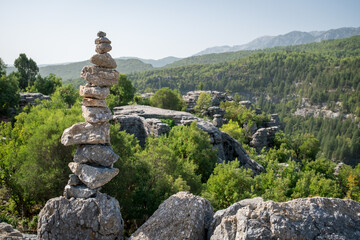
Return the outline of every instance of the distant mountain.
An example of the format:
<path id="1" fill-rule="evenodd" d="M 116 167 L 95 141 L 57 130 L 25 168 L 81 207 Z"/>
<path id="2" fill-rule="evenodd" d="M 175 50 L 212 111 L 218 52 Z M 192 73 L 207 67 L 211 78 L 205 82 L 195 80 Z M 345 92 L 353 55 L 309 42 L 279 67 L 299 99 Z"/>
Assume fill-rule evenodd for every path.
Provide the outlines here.
<path id="1" fill-rule="evenodd" d="M 150 59 L 144 59 L 133 57 L 121 57 L 115 59 L 117 66 L 116 70 L 122 73 L 128 74 L 128 73 L 148 71 L 154 68 L 162 67 L 166 65 L 170 64 L 176 61 L 181 60 L 181 58 L 172 57 L 168 57 L 156 60 Z M 80 61 L 82 62 L 65 63 L 61 64 L 43 65 L 39 65 L 39 72 L 41 76 L 46 76 L 53 73 L 62 78 L 63 80 L 76 79 L 80 78 L 80 72 L 83 67 L 87 65 L 91 65 L 90 61 Z M 14 66 L 8 66 L 7 69 L 7 74 L 17 70 Z"/>
<path id="2" fill-rule="evenodd" d="M 288 33 L 284 35 L 272 36 L 266 36 L 258 38 L 248 43 L 243 45 L 227 46 L 218 46 L 206 49 L 194 55 L 197 56 L 207 54 L 216 53 L 233 52 L 243 50 L 252 50 L 259 49 L 270 48 L 278 46 L 286 46 L 303 44 L 315 42 L 319 42 L 324 40 L 335 39 L 347 38 L 356 35 L 360 35 L 360 27 L 356 28 L 350 27 L 345 28 L 333 29 L 326 31 L 317 31 L 307 32 L 293 31 Z"/>
<path id="3" fill-rule="evenodd" d="M 39 71 L 40 75 L 44 77 L 52 73 L 56 74 L 56 75 L 61 77 L 63 80 L 76 79 L 80 78 L 80 73 L 83 67 L 87 65 L 93 65 L 88 61 L 77 62 L 64 64 L 52 65 L 47 65 L 43 67 L 39 66 Z M 147 71 L 153 69 L 152 65 L 148 63 L 144 63 L 142 60 L 131 58 L 133 59 L 115 59 L 117 66 L 116 70 L 122 73 L 129 74 L 127 73 L 140 72 Z M 16 71 L 16 68 L 12 67 L 7 67 L 7 74 L 11 73 L 12 71 Z"/>

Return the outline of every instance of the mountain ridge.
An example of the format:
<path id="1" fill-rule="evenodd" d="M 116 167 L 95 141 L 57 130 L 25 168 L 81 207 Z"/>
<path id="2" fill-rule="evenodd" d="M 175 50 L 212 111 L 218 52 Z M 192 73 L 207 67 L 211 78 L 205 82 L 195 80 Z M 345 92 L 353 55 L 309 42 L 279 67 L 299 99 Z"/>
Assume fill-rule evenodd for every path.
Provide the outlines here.
<path id="1" fill-rule="evenodd" d="M 342 27 L 344 28 L 332 29 L 325 31 L 310 31 L 312 32 L 292 31 L 283 35 L 271 36 L 265 36 L 257 38 L 253 40 L 248 43 L 240 45 L 226 46 L 228 45 L 211 47 L 197 53 L 193 56 L 196 56 L 215 53 L 234 52 L 242 50 L 252 50 L 259 49 L 270 48 L 278 46 L 286 46 L 304 44 L 314 42 L 319 42 L 325 40 L 347 38 L 356 35 L 360 35 L 360 27 Z"/>

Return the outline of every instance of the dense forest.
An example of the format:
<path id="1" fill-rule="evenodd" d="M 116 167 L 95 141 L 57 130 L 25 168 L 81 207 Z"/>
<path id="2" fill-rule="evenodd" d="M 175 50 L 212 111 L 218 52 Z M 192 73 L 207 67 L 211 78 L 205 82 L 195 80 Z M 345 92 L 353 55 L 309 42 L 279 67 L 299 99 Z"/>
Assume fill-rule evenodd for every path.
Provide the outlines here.
<path id="1" fill-rule="evenodd" d="M 225 208 L 242 199 L 260 196 L 267 200 L 286 201 L 294 198 L 315 196 L 348 198 L 360 201 L 360 133 L 359 129 L 360 105 L 360 37 L 353 37 L 348 39 L 266 50 L 241 53 L 242 58 L 225 62 L 190 65 L 120 76 L 118 83 L 111 88 L 107 103 L 110 107 L 138 103 L 179 110 L 185 107 L 180 93 L 199 88 L 232 92 L 237 101 L 224 103 L 220 106 L 226 111 L 225 117 L 230 121 L 220 129 L 240 142 L 251 158 L 263 165 L 265 171 L 256 175 L 249 169 L 242 168 L 238 160 L 217 163 L 217 152 L 212 147 L 209 136 L 194 123 L 189 126 L 176 126 L 172 123 L 164 120 L 171 128 L 169 133 L 157 138 L 149 136 L 143 148 L 134 136 L 120 130 L 119 124 L 111 121 L 111 142 L 113 150 L 121 157 L 114 167 L 119 168 L 119 174 L 101 190 L 116 198 L 120 203 L 127 237 L 147 220 L 162 202 L 174 193 L 184 190 L 208 198 L 215 210 Z M 66 85 L 55 75 L 41 76 L 35 62 L 22 53 L 16 61 L 17 71 L 6 75 L 5 65 L 0 60 L 1 115 L 13 116 L 11 121 L 0 123 L 0 202 L 0 221 L 8 222 L 25 231 L 36 230 L 37 215 L 48 199 L 62 195 L 70 170 L 67 165 L 72 160 L 75 150 L 74 146 L 66 147 L 59 142 L 64 129 L 75 123 L 83 121 L 81 114 L 81 98 L 72 85 Z M 261 124 L 269 120 L 269 113 L 279 113 L 284 125 L 284 130 L 277 133 L 271 146 L 259 152 L 249 146 L 250 128 L 253 123 Z M 297 108 L 301 107 L 305 100 L 312 106 L 321 106 L 334 111 L 339 110 L 339 117 L 333 118 L 292 116 Z M 29 105 L 22 109 L 18 107 L 19 91 L 35 91 L 50 95 L 52 100 L 38 101 L 36 105 Z M 247 109 L 237 102 L 242 98 L 241 94 L 250 97 L 264 112 L 258 115 L 254 109 Z M 201 117 L 201 112 L 209 105 L 210 97 L 202 94 L 195 108 L 197 115 Z M 135 91 L 142 92 L 149 90 L 156 92 L 149 101 L 142 99 Z M 342 161 L 347 164 L 338 165 Z"/>
<path id="2" fill-rule="evenodd" d="M 321 142 L 321 148 L 328 158 L 342 160 L 350 164 L 355 165 L 360 162 L 359 153 L 360 146 L 359 133 L 360 101 L 360 35 L 346 39 L 323 41 L 325 42 L 253 51 L 243 51 L 232 53 L 213 54 L 189 58 L 190 65 L 162 69 L 130 74 L 129 77 L 138 91 L 142 92 L 167 87 L 179 90 L 183 93 L 197 89 L 200 83 L 203 89 L 210 90 L 227 91 L 240 94 L 245 99 L 250 99 L 268 113 L 278 113 L 285 124 L 285 132 L 288 134 L 308 132 L 318 137 Z M 294 112 L 300 107 L 304 101 L 308 102 L 312 108 L 322 108 L 332 111 L 339 112 L 339 117 L 331 119 L 293 116 Z M 227 60 L 228 55 L 240 59 L 218 63 L 202 64 L 190 64 L 197 58 L 204 63 L 206 58 L 209 62 L 216 61 Z"/>

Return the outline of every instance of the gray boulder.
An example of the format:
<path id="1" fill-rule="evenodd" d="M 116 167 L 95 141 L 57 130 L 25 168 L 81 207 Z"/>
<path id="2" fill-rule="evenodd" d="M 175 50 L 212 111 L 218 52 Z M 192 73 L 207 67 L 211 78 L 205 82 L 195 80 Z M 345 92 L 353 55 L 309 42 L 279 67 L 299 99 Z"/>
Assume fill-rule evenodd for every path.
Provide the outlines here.
<path id="1" fill-rule="evenodd" d="M 260 199 L 255 201 L 247 199 L 247 203 L 242 201 L 231 206 L 227 209 L 220 212 L 216 212 L 209 231 L 209 239 L 213 240 L 224 239 L 232 240 L 251 239 L 316 239 L 343 239 L 351 240 L 360 239 L 360 204 L 352 200 L 316 197 L 314 198 L 296 199 L 291 201 L 280 203 L 269 201 L 264 202 Z"/>
<path id="2" fill-rule="evenodd" d="M 154 240 L 152 239 L 161 240 L 180 240 L 184 239 L 199 240 L 206 239 L 207 230 L 212 219 L 213 210 L 209 201 L 200 197 L 191 194 L 186 192 L 180 192 L 174 195 L 173 195 L 162 203 L 152 216 L 131 236 L 129 240 Z"/>
<path id="3" fill-rule="evenodd" d="M 91 86 L 88 84 L 84 85 L 86 86 L 80 86 L 80 92 L 79 90 L 80 96 L 82 96 L 88 98 L 104 99 L 110 94 L 110 90 L 109 87 L 99 87 Z"/>
<path id="4" fill-rule="evenodd" d="M 107 145 L 81 145 L 77 147 L 77 150 L 74 156 L 74 161 L 78 163 L 88 163 L 92 165 L 95 165 L 107 167 L 111 167 L 119 158 L 119 156 L 115 153 L 113 151 L 112 147 Z"/>
<path id="5" fill-rule="evenodd" d="M 83 123 L 77 123 L 64 130 L 61 139 L 61 143 L 66 146 L 77 144 L 110 144 L 110 124 L 108 123 L 99 124 Z"/>
<path id="6" fill-rule="evenodd" d="M 19 231 L 18 230 L 13 228 L 12 225 L 9 224 L 4 222 L 0 222 L 0 239 L 5 240 L 36 240 L 36 235 L 30 234 L 24 234 Z"/>
<path id="7" fill-rule="evenodd" d="M 119 170 L 116 168 L 95 167 L 85 164 L 80 164 L 75 162 L 71 162 L 68 164 L 70 169 L 85 185 L 91 189 L 99 188 L 100 187 L 104 185 L 108 182 L 119 173 Z"/>
<path id="8" fill-rule="evenodd" d="M 109 240 L 122 239 L 123 231 L 123 222 L 118 201 L 114 198 L 102 193 L 98 193 L 95 198 L 81 199 L 83 198 L 73 198 L 67 199 L 63 197 L 54 198 L 49 200 L 39 214 L 38 226 L 37 231 L 38 235 L 38 239 L 42 240 L 55 239 L 90 240 L 94 239 L 101 240 Z"/>
<path id="9" fill-rule="evenodd" d="M 264 147 L 268 147 L 272 144 L 275 137 L 275 134 L 280 130 L 278 126 L 273 126 L 275 127 L 261 128 L 260 128 L 253 134 L 252 139 L 250 143 L 250 146 L 254 147 L 259 153 Z"/>
<path id="10" fill-rule="evenodd" d="M 112 119 L 112 114 L 109 108 L 107 107 L 94 107 L 82 106 L 82 115 L 85 119 L 86 122 L 97 124 L 95 123 L 101 123 L 106 122 Z"/>
<path id="11" fill-rule="evenodd" d="M 111 86 L 117 84 L 119 76 L 119 72 L 116 71 L 111 69 L 94 66 L 86 66 L 82 69 L 81 73 L 81 77 L 91 84 L 97 86 L 101 87 L 106 86 Z"/>
<path id="12" fill-rule="evenodd" d="M 134 134 L 134 135 L 139 141 L 140 146 L 145 146 L 146 138 L 151 135 L 157 137 L 167 133 L 170 131 L 170 127 L 166 124 L 161 122 L 159 119 L 153 118 L 146 119 L 137 115 L 131 116 L 126 115 L 126 116 L 119 115 L 114 117 L 115 120 L 120 123 L 120 130 L 125 131 L 130 134 Z"/>
<path id="13" fill-rule="evenodd" d="M 20 99 L 19 103 L 20 107 L 23 107 L 27 105 L 36 105 L 36 100 L 51 100 L 50 96 L 44 95 L 41 93 L 31 93 L 25 92 L 27 93 L 19 93 L 20 97 Z"/>
<path id="14" fill-rule="evenodd" d="M 190 91 L 185 95 L 183 95 L 182 99 L 186 102 L 187 106 L 187 112 L 194 112 L 194 108 L 196 105 L 196 103 L 201 93 L 206 93 L 211 95 L 212 99 L 211 105 L 214 106 L 219 106 L 221 102 L 228 101 L 233 101 L 233 98 L 225 92 L 213 91 Z"/>

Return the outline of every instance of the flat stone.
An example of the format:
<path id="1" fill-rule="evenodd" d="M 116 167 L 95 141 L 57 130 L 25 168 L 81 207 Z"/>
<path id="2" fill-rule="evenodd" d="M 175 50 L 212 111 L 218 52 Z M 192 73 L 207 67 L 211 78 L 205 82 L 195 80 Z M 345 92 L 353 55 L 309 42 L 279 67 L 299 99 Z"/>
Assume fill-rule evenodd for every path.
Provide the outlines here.
<path id="1" fill-rule="evenodd" d="M 66 129 L 65 129 L 61 138 L 61 143 L 66 146 L 77 144 L 110 144 L 110 123 L 94 124 L 88 123 L 84 123 L 77 123 Z"/>
<path id="2" fill-rule="evenodd" d="M 64 191 L 64 197 L 68 199 L 73 198 L 71 197 L 78 198 L 89 198 L 95 196 L 97 192 L 97 189 L 91 189 L 84 185 L 72 186 L 74 185 L 66 185 Z"/>
<path id="3" fill-rule="evenodd" d="M 115 168 L 94 167 L 86 164 L 82 164 L 74 162 L 70 162 L 68 165 L 71 171 L 78 176 L 81 181 L 87 186 L 92 189 L 98 188 L 104 185 L 108 182 L 114 177 L 118 174 L 119 170 Z"/>
<path id="4" fill-rule="evenodd" d="M 86 122 L 93 123 L 102 123 L 108 121 L 112 119 L 112 114 L 109 108 L 107 107 L 94 107 L 82 106 L 82 115 L 85 119 Z"/>
<path id="5" fill-rule="evenodd" d="M 112 50 L 112 48 L 110 44 L 106 43 L 101 43 L 96 45 L 96 49 L 95 51 L 100 54 L 105 53 L 106 53 Z"/>
<path id="6" fill-rule="evenodd" d="M 84 98 L 82 102 L 83 107 L 84 106 L 93 107 L 107 107 L 106 102 L 105 100 L 100 99 L 88 98 Z"/>
<path id="7" fill-rule="evenodd" d="M 109 53 L 104 53 L 102 54 L 97 54 L 93 55 L 90 59 L 90 62 L 96 65 L 101 67 L 113 69 L 117 67 L 117 65 L 115 61 L 111 56 Z"/>
<path id="8" fill-rule="evenodd" d="M 86 66 L 82 69 L 81 73 L 81 77 L 91 84 L 97 86 L 110 86 L 114 85 L 118 83 L 119 76 L 119 72 L 115 70 L 93 66 Z"/>
<path id="9" fill-rule="evenodd" d="M 119 159 L 118 155 L 114 153 L 111 146 L 103 145 L 81 145 L 77 147 L 77 150 L 74 157 L 74 161 L 78 163 L 89 163 L 93 165 L 98 165 L 106 167 L 110 167 Z"/>
<path id="10" fill-rule="evenodd" d="M 98 192 L 95 197 L 86 199 L 82 198 L 73 198 L 67 199 L 64 197 L 58 197 L 49 200 L 41 211 L 38 218 L 37 239 L 50 240 L 50 239 L 67 240 L 73 239 L 80 240 L 88 240 L 92 239 L 103 240 L 108 240 L 123 239 L 123 230 L 124 222 L 120 210 L 120 206 L 117 200 L 114 198 L 105 194 Z"/>
<path id="11" fill-rule="evenodd" d="M 82 96 L 88 98 L 94 98 L 103 100 L 104 99 L 110 94 L 110 90 L 109 87 L 103 87 L 85 86 L 80 86 L 80 96 Z"/>
<path id="12" fill-rule="evenodd" d="M 82 183 L 78 177 L 74 174 L 70 174 L 69 176 L 68 185 L 73 186 L 74 186 L 82 184 Z"/>
<path id="13" fill-rule="evenodd" d="M 95 40 L 95 44 L 97 44 L 106 43 L 111 44 L 111 42 L 108 38 L 104 37 L 100 37 Z"/>

